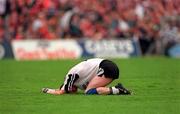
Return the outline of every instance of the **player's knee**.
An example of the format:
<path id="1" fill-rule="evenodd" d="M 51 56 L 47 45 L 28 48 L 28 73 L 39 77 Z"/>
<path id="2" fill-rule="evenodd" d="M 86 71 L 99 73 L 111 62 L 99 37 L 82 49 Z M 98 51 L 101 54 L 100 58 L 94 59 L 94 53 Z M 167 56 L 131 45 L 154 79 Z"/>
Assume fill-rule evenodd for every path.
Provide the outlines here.
<path id="1" fill-rule="evenodd" d="M 98 94 L 97 90 L 95 89 L 97 88 L 93 88 L 88 90 L 84 93 L 88 95 Z"/>

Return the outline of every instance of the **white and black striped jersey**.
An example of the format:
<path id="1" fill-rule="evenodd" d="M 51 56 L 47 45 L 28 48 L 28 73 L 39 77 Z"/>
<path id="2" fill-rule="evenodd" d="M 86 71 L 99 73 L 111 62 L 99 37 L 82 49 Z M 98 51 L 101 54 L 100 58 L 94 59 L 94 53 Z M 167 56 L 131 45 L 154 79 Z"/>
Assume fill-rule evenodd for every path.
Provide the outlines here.
<path id="1" fill-rule="evenodd" d="M 105 59 L 96 58 L 92 58 L 94 59 L 89 59 L 85 61 L 83 61 L 76 65 L 74 67 L 70 69 L 66 76 L 63 86 L 62 85 L 61 89 L 66 91 L 67 92 L 71 91 L 73 85 L 79 88 L 80 89 L 86 89 L 87 86 L 91 79 L 96 76 L 100 73 L 101 73 L 101 69 L 99 67 L 100 63 Z"/>

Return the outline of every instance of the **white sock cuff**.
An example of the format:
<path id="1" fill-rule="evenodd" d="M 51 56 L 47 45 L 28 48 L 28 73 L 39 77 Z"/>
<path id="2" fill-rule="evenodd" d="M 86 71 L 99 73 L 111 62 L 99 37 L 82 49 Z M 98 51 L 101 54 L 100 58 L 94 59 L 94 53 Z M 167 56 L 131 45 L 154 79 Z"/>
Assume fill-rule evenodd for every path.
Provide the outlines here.
<path id="1" fill-rule="evenodd" d="M 115 88 L 116 87 L 111 87 L 112 89 L 112 94 L 119 94 L 119 89 Z"/>

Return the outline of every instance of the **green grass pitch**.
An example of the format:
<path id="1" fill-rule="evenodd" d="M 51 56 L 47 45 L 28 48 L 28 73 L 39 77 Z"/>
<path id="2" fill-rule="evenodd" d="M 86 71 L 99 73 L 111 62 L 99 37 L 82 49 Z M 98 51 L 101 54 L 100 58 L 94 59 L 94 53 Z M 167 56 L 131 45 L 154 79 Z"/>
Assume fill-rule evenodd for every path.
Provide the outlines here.
<path id="1" fill-rule="evenodd" d="M 0 61 L 0 114 L 179 114 L 180 112 L 180 59 L 173 59 L 160 57 L 152 58 L 142 58 L 120 59 L 113 59 L 113 61 L 117 63 L 120 68 L 120 78 L 112 83 L 111 86 L 114 85 L 118 82 L 122 82 L 124 86 L 130 89 L 134 92 L 134 95 L 128 96 L 116 96 L 110 95 L 106 96 L 90 95 L 84 95 L 81 91 L 80 94 L 55 96 L 41 93 L 40 91 L 42 87 L 58 88 L 63 81 L 66 73 L 72 66 L 81 61 L 80 59 L 76 60 L 67 60 L 45 61 L 25 61 L 3 60 Z"/>

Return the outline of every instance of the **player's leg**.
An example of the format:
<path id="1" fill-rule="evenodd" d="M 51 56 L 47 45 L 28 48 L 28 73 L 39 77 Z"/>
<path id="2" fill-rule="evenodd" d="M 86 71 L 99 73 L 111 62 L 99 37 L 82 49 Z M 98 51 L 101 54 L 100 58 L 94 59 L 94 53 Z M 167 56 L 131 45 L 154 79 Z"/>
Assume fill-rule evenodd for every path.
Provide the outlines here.
<path id="1" fill-rule="evenodd" d="M 118 95 L 126 95 L 131 94 L 130 91 L 129 91 L 120 84 L 117 85 L 113 87 L 105 87 L 113 81 L 113 79 L 109 78 L 107 78 L 103 76 L 101 77 L 97 76 L 93 78 L 88 85 L 85 91 L 86 94 L 94 94 L 107 95 L 111 94 Z"/>
<path id="2" fill-rule="evenodd" d="M 85 92 L 87 93 L 85 94 L 111 94 L 111 88 L 105 87 L 115 79 L 118 79 L 119 75 L 119 69 L 117 65 L 111 61 L 109 60 L 104 60 L 100 63 L 99 68 L 97 75 L 98 76 L 96 76 L 92 79 L 88 85 L 88 86 Z"/>
<path id="3" fill-rule="evenodd" d="M 99 76 L 95 76 L 89 83 L 85 91 L 88 95 L 88 92 L 91 92 L 88 90 L 90 90 L 95 88 L 98 94 L 110 94 L 110 89 L 107 87 L 105 87 L 113 81 L 111 78 L 105 78 L 104 76 L 100 77 Z"/>

